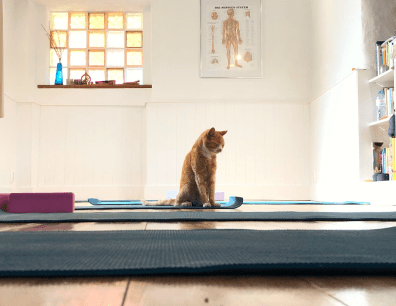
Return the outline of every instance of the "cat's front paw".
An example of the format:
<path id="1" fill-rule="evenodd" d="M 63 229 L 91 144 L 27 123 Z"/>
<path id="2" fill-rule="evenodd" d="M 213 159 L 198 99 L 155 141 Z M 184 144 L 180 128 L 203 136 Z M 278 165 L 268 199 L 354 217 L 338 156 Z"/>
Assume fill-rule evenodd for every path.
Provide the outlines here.
<path id="1" fill-rule="evenodd" d="M 190 202 L 183 202 L 181 205 L 181 206 L 186 207 L 191 207 L 192 205 L 192 203 Z"/>
<path id="2" fill-rule="evenodd" d="M 221 204 L 214 202 L 213 204 L 212 202 L 212 207 L 220 207 L 221 205 Z"/>
<path id="3" fill-rule="evenodd" d="M 209 203 L 205 203 L 204 202 L 203 207 L 211 207 L 213 206 Z"/>

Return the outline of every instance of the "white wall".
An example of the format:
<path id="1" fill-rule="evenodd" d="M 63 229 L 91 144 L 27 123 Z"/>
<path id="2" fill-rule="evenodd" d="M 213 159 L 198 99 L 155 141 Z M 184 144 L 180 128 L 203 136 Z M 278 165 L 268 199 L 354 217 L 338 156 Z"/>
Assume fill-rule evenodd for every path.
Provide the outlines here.
<path id="1" fill-rule="evenodd" d="M 76 193 L 79 199 L 84 199 L 94 196 L 112 198 L 139 198 L 142 194 L 142 108 L 129 106 L 121 107 L 49 107 L 41 107 L 40 116 L 40 138 L 38 146 L 38 160 L 37 183 L 32 186 L 35 191 L 68 190 Z"/>
<path id="2" fill-rule="evenodd" d="M 244 102 L 234 103 L 216 102 L 218 103 L 152 103 L 147 106 L 147 174 L 146 197 L 153 198 L 164 197 L 166 190 L 178 190 L 182 166 L 185 156 L 190 150 L 195 141 L 204 130 L 213 126 L 218 130 L 229 130 L 225 137 L 225 150 L 217 156 L 218 164 L 216 179 L 216 190 L 225 191 L 227 197 L 231 195 L 242 196 L 248 199 L 308 199 L 310 182 L 309 145 L 309 118 L 308 105 L 293 103 L 248 103 Z"/>
<path id="3" fill-rule="evenodd" d="M 5 114 L 4 118 L 0 119 L 0 188 L 0 192 L 10 192 L 15 190 L 15 181 L 11 179 L 11 174 L 15 173 L 16 161 L 15 157 L 16 153 L 16 130 L 17 126 L 16 122 L 17 116 L 17 104 L 11 99 L 7 96 L 5 96 L 4 102 L 4 110 Z"/>
<path id="4" fill-rule="evenodd" d="M 8 0 L 3 0 L 4 18 L 4 71 L 5 75 L 4 84 L 5 95 L 6 94 L 17 102 L 33 102 L 34 91 L 37 89 L 36 75 L 37 67 L 36 48 L 38 43 L 37 39 L 37 31 L 40 26 L 39 8 L 32 0 L 20 0 L 16 1 Z"/>
<path id="5" fill-rule="evenodd" d="M 353 72 L 343 81 L 338 84 L 316 99 L 310 106 L 311 137 L 312 141 L 311 145 L 312 171 L 313 180 L 312 185 L 312 193 L 311 197 L 316 200 L 333 201 L 346 201 L 345 196 L 352 192 L 351 185 L 356 185 L 359 181 L 359 136 L 358 113 L 358 77 L 357 72 Z M 346 197 L 350 200 L 355 199 L 355 197 Z"/>
<path id="6" fill-rule="evenodd" d="M 311 12 L 309 0 L 262 0 L 262 79 L 215 79 L 200 78 L 200 1 L 192 0 L 174 0 L 170 1 L 152 0 L 152 66 L 153 89 L 152 94 L 152 102 L 195 102 L 199 101 L 234 102 L 288 102 L 307 103 L 310 97 L 311 67 Z"/>
<path id="7" fill-rule="evenodd" d="M 213 126 L 218 130 L 226 129 L 230 132 L 225 136 L 226 149 L 218 159 L 217 189 L 226 191 L 226 196 L 238 194 L 249 198 L 284 199 L 307 199 L 309 195 L 310 174 L 309 157 L 309 124 L 307 103 L 310 96 L 311 69 L 310 60 L 311 43 L 310 39 L 311 25 L 310 1 L 300 0 L 262 1 L 262 79 L 210 79 L 200 78 L 200 1 L 173 0 L 171 3 L 157 0 L 152 0 L 152 72 L 153 86 L 151 98 L 153 103 L 147 104 L 147 183 L 144 194 L 148 198 L 164 197 L 166 190 L 178 188 L 183 160 L 200 133 Z"/>
<path id="8" fill-rule="evenodd" d="M 366 64 L 366 68 L 370 68 L 370 78 L 375 77 L 376 75 L 376 61 L 375 42 L 383 40 L 384 41 L 392 36 L 396 35 L 396 1 L 380 0 L 362 0 L 362 17 L 363 39 L 363 50 Z"/>
<path id="9" fill-rule="evenodd" d="M 312 0 L 314 56 L 313 85 L 313 100 L 310 104 L 312 173 L 315 178 L 312 185 L 311 200 L 331 200 L 338 201 L 353 200 L 368 201 L 374 204 L 396 204 L 388 194 L 394 182 L 384 183 L 367 183 L 372 173 L 370 122 L 374 121 L 375 94 L 380 88 L 368 84 L 368 80 L 375 75 L 375 41 L 385 39 L 394 34 L 395 24 L 394 12 L 396 4 L 388 1 L 365 0 L 359 1 L 350 0 L 338 1 Z M 351 68 L 366 68 L 352 73 Z"/>
<path id="10" fill-rule="evenodd" d="M 309 51 L 312 58 L 312 96 L 311 101 L 319 96 L 349 75 L 353 68 L 365 68 L 366 64 L 364 59 L 363 52 L 362 15 L 361 1 L 353 0 L 311 0 L 312 12 L 312 50 Z"/>
<path id="11" fill-rule="evenodd" d="M 164 198 L 166 189 L 177 188 L 184 156 L 202 131 L 213 126 L 219 129 L 227 129 L 225 153 L 219 157 L 218 186 L 227 192 L 251 198 L 284 199 L 308 199 L 310 182 L 308 101 L 310 97 L 311 67 L 310 63 L 311 41 L 311 12 L 309 0 L 262 1 L 263 79 L 199 79 L 200 40 L 199 1 L 174 0 L 171 4 L 156 0 L 152 1 L 152 64 L 151 76 L 145 73 L 144 82 L 152 78 L 153 86 L 152 90 L 45 90 L 36 88 L 47 72 L 47 60 L 41 56 L 46 53 L 47 42 L 38 20 L 44 21 L 48 12 L 46 8 L 30 0 L 6 1 L 8 16 L 6 34 L 8 38 L 6 56 L 9 60 L 6 69 L 8 81 L 6 89 L 16 102 L 17 119 L 20 124 L 15 148 L 21 149 L 15 157 L 17 166 L 16 183 L 19 191 L 53 191 L 70 190 L 76 192 L 78 200 L 89 197 L 136 198 L 141 197 L 142 187 L 147 181 L 144 195 L 148 198 Z M 146 10 L 145 20 L 149 20 L 150 12 Z M 26 40 L 14 40 L 18 36 Z M 184 114 L 194 122 L 185 119 Z M 14 28 L 13 23 L 21 23 Z M 18 79 L 22 70 L 22 78 Z"/>

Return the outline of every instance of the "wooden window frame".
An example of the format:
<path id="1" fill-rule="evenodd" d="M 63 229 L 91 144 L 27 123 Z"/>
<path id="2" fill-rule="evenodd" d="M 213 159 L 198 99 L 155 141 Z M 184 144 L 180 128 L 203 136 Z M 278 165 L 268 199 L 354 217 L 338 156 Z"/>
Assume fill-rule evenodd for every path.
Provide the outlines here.
<path id="1" fill-rule="evenodd" d="M 139 30 L 126 30 L 125 33 L 125 48 L 128 49 L 132 49 L 134 48 L 139 49 L 143 49 L 143 31 Z M 128 41 L 127 37 L 128 33 L 140 33 L 141 35 L 141 46 L 137 47 L 129 47 L 128 45 Z"/>
<path id="2" fill-rule="evenodd" d="M 50 31 L 66 32 L 66 47 L 64 48 L 67 53 L 68 64 L 63 68 L 67 69 L 67 76 L 63 75 L 65 80 L 70 78 L 70 70 L 77 69 L 81 69 L 86 71 L 98 69 L 104 69 L 105 73 L 105 79 L 108 80 L 108 70 L 114 70 L 123 69 L 124 82 L 126 82 L 127 72 L 127 68 L 138 68 L 143 69 L 143 28 L 139 29 L 128 29 L 127 26 L 128 14 L 141 14 L 143 19 L 143 13 L 125 12 L 92 12 L 71 11 L 67 12 L 50 12 L 53 13 L 68 13 L 68 30 L 54 30 L 50 29 Z M 70 35 L 68 34 L 72 31 L 86 31 L 86 39 L 87 43 L 85 48 L 70 48 Z M 124 54 L 124 65 L 116 67 L 116 66 L 107 66 L 107 50 L 123 50 Z M 113 32 L 115 31 L 124 32 L 124 38 L 125 40 L 123 48 L 107 47 L 108 40 L 108 32 Z M 86 51 L 86 66 L 71 66 L 70 55 L 71 51 Z M 118 29 L 108 28 L 108 19 L 109 15 L 115 13 L 123 13 L 123 28 Z M 142 37 L 142 47 L 127 47 L 127 32 L 140 32 Z M 105 55 L 104 66 L 94 66 L 89 64 L 89 55 L 92 50 L 92 52 L 99 51 L 104 51 Z M 71 18 L 73 13 L 81 13 L 85 14 L 85 29 L 71 29 Z M 104 47 L 90 47 L 89 34 L 93 32 L 100 32 L 104 33 Z M 104 29 L 90 29 L 90 14 L 104 14 Z M 127 65 L 127 58 L 128 50 L 134 50 L 142 53 L 142 65 Z M 50 62 L 50 68 L 57 68 L 52 66 Z"/>
<path id="3" fill-rule="evenodd" d="M 142 48 L 127 48 L 125 51 L 125 67 L 130 68 L 138 68 L 143 67 L 143 50 Z M 142 65 L 128 65 L 127 58 L 128 51 L 137 52 L 138 52 L 142 53 Z"/>

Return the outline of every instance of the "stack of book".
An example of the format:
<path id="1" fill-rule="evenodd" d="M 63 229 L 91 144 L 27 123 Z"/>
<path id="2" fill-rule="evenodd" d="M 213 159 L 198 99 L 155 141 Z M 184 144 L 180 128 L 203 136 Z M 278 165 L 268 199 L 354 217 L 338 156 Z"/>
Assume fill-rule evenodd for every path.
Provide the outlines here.
<path id="1" fill-rule="evenodd" d="M 390 144 L 389 148 L 383 148 L 380 156 L 381 160 L 382 173 L 390 174 L 389 175 L 389 180 L 396 180 L 396 173 L 395 152 L 395 138 L 391 138 Z"/>
<path id="2" fill-rule="evenodd" d="M 377 75 L 379 75 L 385 72 L 390 69 L 394 69 L 394 61 L 396 53 L 396 36 L 392 36 L 392 37 L 388 39 L 385 41 L 377 41 L 376 44 L 377 69 Z"/>

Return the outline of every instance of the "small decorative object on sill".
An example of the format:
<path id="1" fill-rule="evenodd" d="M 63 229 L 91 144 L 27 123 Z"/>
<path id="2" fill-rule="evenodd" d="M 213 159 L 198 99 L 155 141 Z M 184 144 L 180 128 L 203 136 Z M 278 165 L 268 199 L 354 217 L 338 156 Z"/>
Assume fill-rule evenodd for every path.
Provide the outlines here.
<path id="1" fill-rule="evenodd" d="M 63 85 L 63 69 L 62 64 L 60 61 L 57 65 L 56 76 L 55 81 L 55 85 Z"/>
<path id="2" fill-rule="evenodd" d="M 102 85 L 115 85 L 115 80 L 111 80 L 107 81 L 95 81 L 95 84 Z"/>
<path id="3" fill-rule="evenodd" d="M 130 82 L 125 82 L 122 84 L 129 85 L 139 85 L 140 80 L 136 80 L 138 81 Z"/>
<path id="4" fill-rule="evenodd" d="M 84 85 L 90 85 L 91 83 L 91 77 L 87 74 L 89 73 L 84 72 L 86 73 L 81 77 L 81 84 Z"/>
<path id="5" fill-rule="evenodd" d="M 70 84 L 71 85 L 82 85 L 82 81 L 79 79 L 71 79 Z"/>
<path id="6" fill-rule="evenodd" d="M 53 32 L 57 38 L 57 40 L 56 41 L 54 35 L 52 35 L 41 25 L 46 33 L 46 35 L 49 39 L 50 43 L 50 47 L 53 49 L 59 60 L 59 62 L 57 65 L 56 75 L 55 80 L 55 85 L 63 85 L 63 69 L 61 61 L 64 49 L 65 48 L 61 47 L 61 43 L 60 36 L 58 31 L 53 31 Z"/>

